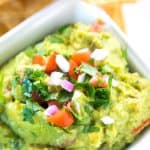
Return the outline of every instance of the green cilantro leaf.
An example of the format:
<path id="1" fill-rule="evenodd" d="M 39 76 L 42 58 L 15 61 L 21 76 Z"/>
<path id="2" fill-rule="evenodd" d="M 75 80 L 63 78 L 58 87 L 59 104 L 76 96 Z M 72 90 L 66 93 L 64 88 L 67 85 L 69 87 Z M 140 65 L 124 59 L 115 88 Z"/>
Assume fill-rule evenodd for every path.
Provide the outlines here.
<path id="1" fill-rule="evenodd" d="M 45 74 L 43 70 L 34 70 L 30 68 L 26 68 L 25 71 L 26 75 L 29 80 L 34 81 L 38 80 L 44 77 Z"/>
<path id="2" fill-rule="evenodd" d="M 32 83 L 29 79 L 25 77 L 23 80 L 22 85 L 23 95 L 29 98 L 32 96 Z"/>
<path id="3" fill-rule="evenodd" d="M 28 121 L 32 123 L 33 123 L 33 118 L 32 117 L 34 116 L 34 112 L 31 108 L 24 106 L 22 111 L 23 119 L 24 121 Z"/>
<path id="4" fill-rule="evenodd" d="M 112 81 L 113 79 L 112 75 L 110 75 L 108 80 L 108 84 L 110 88 L 112 85 Z"/>
<path id="5" fill-rule="evenodd" d="M 90 101 L 90 104 L 96 109 L 102 106 L 104 107 L 108 106 L 109 102 L 110 102 L 109 99 L 98 99 L 100 100 Z"/>
<path id="6" fill-rule="evenodd" d="M 94 101 L 90 101 L 90 103 L 94 108 L 98 108 L 99 107 L 104 106 L 104 107 L 108 105 L 110 101 L 110 89 L 108 88 L 98 88 L 97 90 L 96 88 L 95 97 Z"/>
<path id="7" fill-rule="evenodd" d="M 112 68 L 107 64 L 106 64 L 100 69 L 102 70 L 100 70 L 102 74 L 111 73 L 113 72 Z"/>
<path id="8" fill-rule="evenodd" d="M 58 97 L 58 93 L 49 93 L 45 100 L 46 101 L 52 100 L 56 100 Z"/>
<path id="9" fill-rule="evenodd" d="M 70 93 L 64 90 L 63 90 L 59 93 L 58 100 L 61 104 L 62 103 L 66 102 L 72 98 L 72 93 Z"/>
<path id="10" fill-rule="evenodd" d="M 59 33 L 63 34 L 63 33 L 72 25 L 69 24 L 61 26 L 58 30 Z"/>
<path id="11" fill-rule="evenodd" d="M 80 72 L 84 72 L 91 76 L 95 76 L 98 72 L 98 70 L 96 68 L 84 63 L 83 62 L 79 68 Z"/>
<path id="12" fill-rule="evenodd" d="M 98 88 L 97 90 L 96 88 L 95 98 L 96 100 L 103 99 L 109 99 L 110 97 L 110 89 L 108 88 Z"/>
<path id="13" fill-rule="evenodd" d="M 122 56 L 126 61 L 127 59 L 127 54 L 128 56 L 127 52 L 128 54 L 127 48 L 122 48 L 122 52 L 121 50 L 122 54 Z"/>
<path id="14" fill-rule="evenodd" d="M 92 115 L 92 111 L 91 107 L 88 106 L 90 105 L 86 105 L 84 106 L 84 110 L 90 117 Z"/>
<path id="15" fill-rule="evenodd" d="M 34 48 L 30 46 L 31 47 L 29 47 L 24 51 L 25 55 L 29 57 L 30 58 L 31 58 L 35 55 L 36 51 L 35 48 Z"/>
<path id="16" fill-rule="evenodd" d="M 22 141 L 18 139 L 13 139 L 15 140 L 10 140 L 8 144 L 9 145 L 9 149 L 12 150 L 22 150 L 22 145 L 23 147 L 22 142 Z"/>
<path id="17" fill-rule="evenodd" d="M 95 93 L 95 89 L 92 85 L 87 82 L 83 82 L 81 83 L 77 83 L 76 82 L 75 87 L 80 89 L 85 93 L 86 93 L 87 96 L 92 97 L 93 97 Z"/>
<path id="18" fill-rule="evenodd" d="M 37 92 L 43 100 L 47 99 L 48 95 L 49 95 L 48 90 L 48 86 L 41 82 L 41 81 L 37 81 L 33 83 L 33 91 Z"/>
<path id="19" fill-rule="evenodd" d="M 99 128 L 95 126 L 90 125 L 86 125 L 85 127 L 84 125 L 83 132 L 84 133 L 98 132 L 99 130 Z"/>
<path id="20" fill-rule="evenodd" d="M 54 34 L 49 36 L 48 35 L 48 39 L 52 42 L 50 43 L 64 43 L 64 40 L 58 36 Z"/>
<path id="21" fill-rule="evenodd" d="M 33 116 L 34 116 L 36 112 L 40 111 L 40 107 L 36 104 L 33 103 L 29 101 L 27 101 L 22 110 L 23 120 L 25 121 L 29 121 L 31 123 L 35 122 L 33 120 Z"/>

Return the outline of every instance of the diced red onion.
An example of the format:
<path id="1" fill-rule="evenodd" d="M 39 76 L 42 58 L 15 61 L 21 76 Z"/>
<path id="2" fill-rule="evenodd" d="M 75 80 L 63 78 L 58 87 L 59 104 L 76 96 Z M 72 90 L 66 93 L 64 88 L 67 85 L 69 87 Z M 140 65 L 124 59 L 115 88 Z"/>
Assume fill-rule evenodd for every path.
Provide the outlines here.
<path id="1" fill-rule="evenodd" d="M 84 73 L 83 73 L 79 75 L 77 81 L 79 82 L 83 82 L 85 79 L 86 74 Z"/>
<path id="2" fill-rule="evenodd" d="M 63 80 L 61 83 L 61 87 L 67 91 L 70 92 L 72 92 L 74 88 L 74 86 L 71 82 L 67 80 Z"/>
<path id="3" fill-rule="evenodd" d="M 56 63 L 60 69 L 64 72 L 69 72 L 70 66 L 70 65 L 67 59 L 61 55 L 56 55 Z"/>
<path id="4" fill-rule="evenodd" d="M 91 54 L 91 56 L 89 56 L 95 60 L 100 61 L 105 59 L 108 55 L 109 54 L 107 50 L 103 49 L 95 49 Z"/>
<path id="5" fill-rule="evenodd" d="M 45 115 L 48 116 L 48 117 L 53 115 L 59 111 L 59 108 L 55 105 L 50 105 L 44 112 Z"/>
<path id="6" fill-rule="evenodd" d="M 52 72 L 50 76 L 49 84 L 52 85 L 56 85 L 57 86 L 61 84 L 62 81 L 61 77 L 62 79 L 63 73 L 59 72 Z"/>
<path id="7" fill-rule="evenodd" d="M 103 77 L 102 77 L 107 84 L 109 80 L 109 76 L 107 75 L 103 75 Z"/>

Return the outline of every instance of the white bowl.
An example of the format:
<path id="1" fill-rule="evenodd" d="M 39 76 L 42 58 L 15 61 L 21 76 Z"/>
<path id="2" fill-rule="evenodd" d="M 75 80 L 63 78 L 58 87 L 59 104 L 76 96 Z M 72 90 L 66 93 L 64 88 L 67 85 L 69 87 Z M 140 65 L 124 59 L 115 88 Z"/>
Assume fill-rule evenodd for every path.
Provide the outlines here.
<path id="1" fill-rule="evenodd" d="M 81 22 L 83 23 L 90 24 L 94 22 L 97 18 L 101 18 L 105 22 L 107 29 L 108 30 L 116 36 L 117 36 L 124 48 L 125 46 L 128 50 L 128 60 L 130 67 L 134 70 L 138 72 L 143 76 L 149 78 L 150 78 L 150 70 L 146 64 L 137 56 L 136 52 L 130 45 L 125 36 L 119 28 L 102 9 L 95 7 L 97 6 L 87 4 L 78 0 L 60 0 L 49 6 L 35 14 L 3 36 L 0 39 L 0 65 L 1 65 L 20 51 L 24 49 L 26 47 L 39 41 L 43 39 L 44 36 L 52 32 L 57 28 L 65 24 L 77 22 Z M 147 130 L 141 137 L 127 149 L 134 150 L 147 150 L 150 145 L 149 140 L 150 142 L 150 130 Z"/>

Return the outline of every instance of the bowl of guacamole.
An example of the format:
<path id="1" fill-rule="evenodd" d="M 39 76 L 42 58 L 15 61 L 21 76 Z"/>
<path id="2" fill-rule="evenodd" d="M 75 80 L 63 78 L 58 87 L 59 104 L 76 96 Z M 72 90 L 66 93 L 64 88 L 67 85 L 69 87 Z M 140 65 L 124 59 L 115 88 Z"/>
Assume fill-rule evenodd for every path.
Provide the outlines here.
<path id="1" fill-rule="evenodd" d="M 142 130 L 150 124 L 150 105 L 149 101 L 150 79 L 144 78 L 149 76 L 145 66 L 141 67 L 141 63 L 136 56 L 118 29 L 112 24 L 110 19 L 94 7 L 81 2 L 70 1 L 64 4 L 62 0 L 45 9 L 29 19 L 15 29 L 14 29 L 0 39 L 0 57 L 1 55 L 0 64 L 4 63 L 0 68 L 0 149 L 17 150 L 59 150 L 63 149 L 70 150 L 120 150 L 135 142 Z M 59 10 L 55 11 L 59 6 Z M 49 11 L 54 12 L 49 14 Z M 101 16 L 102 19 L 97 19 Z"/>
<path id="2" fill-rule="evenodd" d="M 0 72 L 0 129 L 1 133 L 0 140 L 1 147 L 5 149 L 77 149 L 86 150 L 109 149 L 111 150 L 122 149 L 128 144 L 132 143 L 137 135 L 150 123 L 150 114 L 149 110 L 150 106 L 149 100 L 150 80 L 143 78 L 136 72 L 130 72 L 127 60 L 127 51 L 121 47 L 120 43 L 114 35 L 104 30 L 105 25 L 102 20 L 98 20 L 91 25 L 80 23 L 71 24 L 63 26 L 53 33 L 48 35 L 40 42 L 32 46 L 27 47 L 24 51 L 18 54 L 6 64 L 1 67 Z"/>

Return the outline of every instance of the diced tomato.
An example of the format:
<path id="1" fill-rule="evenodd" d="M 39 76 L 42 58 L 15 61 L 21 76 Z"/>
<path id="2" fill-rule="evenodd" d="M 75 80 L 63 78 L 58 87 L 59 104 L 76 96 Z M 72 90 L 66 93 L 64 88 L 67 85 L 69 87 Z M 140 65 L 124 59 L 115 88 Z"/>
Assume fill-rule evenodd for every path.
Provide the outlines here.
<path id="1" fill-rule="evenodd" d="M 71 59 L 75 62 L 78 64 L 76 65 L 81 65 L 82 62 L 87 63 L 91 62 L 90 61 L 90 56 L 91 52 L 88 50 L 84 50 L 86 51 L 78 51 L 72 55 Z"/>
<path id="2" fill-rule="evenodd" d="M 97 87 L 98 85 L 98 80 L 99 76 L 97 75 L 93 76 L 89 81 L 89 82 L 93 87 Z"/>
<path id="3" fill-rule="evenodd" d="M 145 120 L 140 124 L 140 125 L 132 130 L 132 133 L 134 136 L 141 132 L 144 128 L 150 125 L 150 118 L 149 118 Z"/>
<path id="4" fill-rule="evenodd" d="M 102 81 L 99 86 L 103 88 L 106 88 L 108 85 L 106 81 Z"/>
<path id="5" fill-rule="evenodd" d="M 72 60 L 70 60 L 70 66 L 69 73 L 68 73 L 70 77 L 75 78 L 73 79 L 77 79 L 77 75 L 75 71 L 75 68 L 78 66 L 76 62 Z"/>
<path id="6" fill-rule="evenodd" d="M 99 32 L 103 30 L 104 26 L 104 22 L 101 20 L 97 20 L 96 23 L 95 21 L 91 27 L 91 31 L 95 32 Z"/>
<path id="7" fill-rule="evenodd" d="M 92 77 L 89 81 L 90 84 L 94 87 L 100 87 L 104 88 L 108 86 L 106 85 L 108 85 L 106 81 L 99 76 L 101 75 L 96 75 Z M 101 79 L 100 80 L 100 78 L 101 78 Z M 101 80 L 102 80 L 102 81 L 101 82 Z"/>
<path id="8" fill-rule="evenodd" d="M 47 74 L 48 72 L 48 74 L 52 72 L 53 71 L 57 70 L 56 58 L 56 54 L 54 51 L 48 58 L 47 64 L 46 65 L 46 69 L 45 70 Z"/>
<path id="9" fill-rule="evenodd" d="M 48 118 L 48 122 L 57 126 L 62 127 L 67 127 L 71 126 L 74 122 L 74 119 L 71 113 L 65 110 L 61 110 L 59 111 L 55 114 L 49 117 Z"/>
<path id="10" fill-rule="evenodd" d="M 35 56 L 34 56 L 32 60 L 32 64 L 38 64 L 42 66 L 46 65 L 45 64 L 45 61 L 43 57 L 44 56 L 37 55 Z"/>

